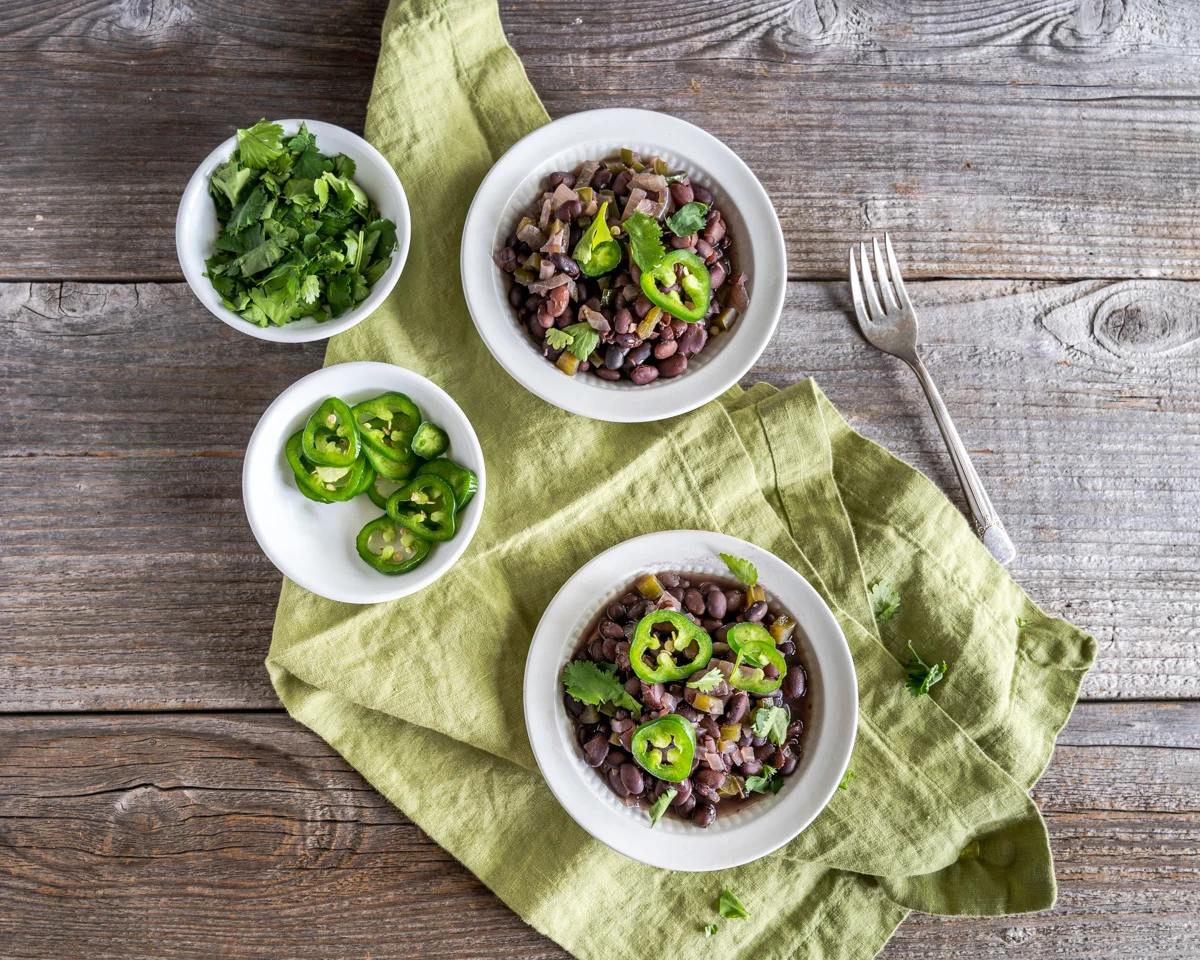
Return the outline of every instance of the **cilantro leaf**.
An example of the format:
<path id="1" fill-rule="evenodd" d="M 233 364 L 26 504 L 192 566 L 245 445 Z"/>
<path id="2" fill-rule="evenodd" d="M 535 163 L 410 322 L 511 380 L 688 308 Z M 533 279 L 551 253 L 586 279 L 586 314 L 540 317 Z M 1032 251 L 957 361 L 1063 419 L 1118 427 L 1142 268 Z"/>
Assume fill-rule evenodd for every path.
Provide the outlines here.
<path id="1" fill-rule="evenodd" d="M 688 688 L 696 689 L 703 693 L 708 693 L 715 689 L 725 678 L 721 670 L 717 668 L 713 668 L 701 677 L 686 684 Z"/>
<path id="2" fill-rule="evenodd" d="M 253 223 L 263 218 L 269 198 L 268 194 L 264 187 L 260 184 L 253 189 L 243 202 L 235 207 L 226 228 L 231 234 L 236 234 Z"/>
<path id="3" fill-rule="evenodd" d="M 339 154 L 333 158 L 334 172 L 340 177 L 347 180 L 352 179 L 356 171 L 356 164 L 353 159 L 343 154 Z"/>
<path id="4" fill-rule="evenodd" d="M 572 342 L 566 348 L 581 361 L 587 360 L 599 343 L 600 334 L 584 321 L 564 328 L 563 332 L 572 338 Z"/>
<path id="5" fill-rule="evenodd" d="M 772 766 L 764 763 L 762 775 L 756 776 L 749 776 L 745 778 L 745 785 L 747 790 L 752 793 L 762 793 L 768 788 L 776 771 Z"/>
<path id="6" fill-rule="evenodd" d="M 312 145 L 305 149 L 296 159 L 292 172 L 292 176 L 296 177 L 316 180 L 326 172 L 333 170 L 333 162 L 327 157 L 320 153 L 316 146 Z"/>
<path id="7" fill-rule="evenodd" d="M 1022 617 L 1018 617 L 1016 621 L 1018 628 L 1021 629 L 1028 627 L 1030 625 L 1030 621 Z"/>
<path id="8" fill-rule="evenodd" d="M 729 554 L 721 553 L 720 557 L 726 564 L 737 579 L 747 586 L 752 586 L 757 583 L 758 571 L 752 563 L 744 559 L 735 557 Z"/>
<path id="9" fill-rule="evenodd" d="M 720 928 L 718 923 L 714 922 L 705 926 L 704 931 L 706 938 L 714 935 L 718 932 Z"/>
<path id="10" fill-rule="evenodd" d="M 630 239 L 630 251 L 632 258 L 642 271 L 650 269 L 666 256 L 662 240 L 662 230 L 658 221 L 644 213 L 636 212 L 624 221 L 623 226 Z"/>
<path id="11" fill-rule="evenodd" d="M 850 781 L 855 775 L 854 771 L 851 769 L 847 769 L 837 788 L 840 790 L 848 790 Z"/>
<path id="12" fill-rule="evenodd" d="M 728 888 L 724 888 L 719 899 L 718 909 L 721 916 L 727 919 L 752 919 L 747 909 L 740 899 Z"/>
<path id="13" fill-rule="evenodd" d="M 563 682 L 568 694 L 582 703 L 597 705 L 607 702 L 628 710 L 636 717 L 641 715 L 641 705 L 624 688 L 617 676 L 615 664 L 598 665 L 590 661 L 575 660 L 567 664 L 563 672 Z"/>
<path id="14" fill-rule="evenodd" d="M 290 152 L 296 155 L 303 154 L 307 148 L 315 146 L 316 142 L 316 138 L 308 129 L 306 123 L 302 122 L 299 131 L 287 140 L 287 145 Z"/>
<path id="15" fill-rule="evenodd" d="M 319 297 L 320 291 L 320 285 L 319 278 L 313 274 L 305 276 L 299 287 L 298 297 L 308 304 L 315 303 Z"/>
<path id="16" fill-rule="evenodd" d="M 242 167 L 234 161 L 228 161 L 215 169 L 210 180 L 210 191 L 219 190 L 229 201 L 232 206 L 236 204 L 242 190 L 253 177 L 253 171 L 248 168 Z"/>
<path id="17" fill-rule="evenodd" d="M 552 349 L 561 350 L 565 350 L 573 341 L 573 337 L 561 329 L 553 327 L 546 331 L 545 340 Z"/>
<path id="18" fill-rule="evenodd" d="M 649 815 L 652 829 L 656 824 L 666 811 L 670 804 L 678 794 L 678 790 L 674 788 L 669 788 L 660 795 L 654 802 L 649 809 Z"/>
<path id="19" fill-rule="evenodd" d="M 908 678 L 905 684 L 914 696 L 920 696 L 928 693 L 931 687 L 942 680 L 945 676 L 947 671 L 947 664 L 944 660 L 939 664 L 930 665 L 925 663 L 916 652 L 910 642 L 908 646 L 911 656 L 906 668 Z"/>
<path id="20" fill-rule="evenodd" d="M 869 597 L 873 614 L 877 623 L 882 623 L 891 620 L 895 615 L 901 602 L 901 596 L 890 583 L 884 580 L 877 580 L 869 587 Z"/>
<path id="21" fill-rule="evenodd" d="M 790 722 L 789 714 L 781 706 L 759 707 L 754 715 L 751 729 L 754 736 L 767 738 L 771 742 L 777 745 L 781 745 L 785 742 L 787 728 Z"/>
<path id="22" fill-rule="evenodd" d="M 709 209 L 708 205 L 693 200 L 677 210 L 675 214 L 666 220 L 667 225 L 676 236 L 687 237 L 696 233 L 706 225 L 706 214 Z"/>
<path id="23" fill-rule="evenodd" d="M 237 130 L 238 151 L 242 163 L 248 167 L 262 170 L 283 153 L 283 147 L 280 140 L 284 132 L 280 124 L 270 123 L 263 119 L 250 128 Z"/>

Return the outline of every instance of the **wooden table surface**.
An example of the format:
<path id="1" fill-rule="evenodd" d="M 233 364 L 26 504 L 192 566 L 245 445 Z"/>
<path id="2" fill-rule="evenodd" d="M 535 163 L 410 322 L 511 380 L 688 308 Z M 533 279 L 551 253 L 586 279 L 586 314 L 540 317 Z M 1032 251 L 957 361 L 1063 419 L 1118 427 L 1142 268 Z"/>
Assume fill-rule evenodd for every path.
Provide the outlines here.
<path id="1" fill-rule="evenodd" d="M 1100 658 L 1036 796 L 1049 824 L 1061 888 L 1058 907 L 1045 915 L 988 920 L 909 919 L 883 954 L 890 958 L 1199 957 L 1200 856 L 1200 6 L 1147 0 L 879 0 L 697 0 L 688 6 L 524 0 L 502 6 L 504 26 L 552 115 L 617 104 L 666 110 L 710 129 L 749 161 L 777 204 L 787 239 L 792 283 L 778 335 L 748 379 L 785 384 L 813 374 L 855 427 L 917 466 L 959 499 L 948 459 L 913 376 L 863 343 L 848 318 L 843 263 L 848 242 L 890 229 L 921 305 L 927 359 L 1020 552 L 1011 572 L 1039 604 L 1096 635 Z M 183 284 L 172 243 L 175 204 L 195 165 L 234 128 L 264 117 L 305 116 L 362 129 L 386 1 L 0 0 L 0 863 L 0 957 L 542 958 L 566 955 L 523 923 L 318 740 L 280 712 L 263 667 L 281 578 L 257 549 L 240 507 L 241 454 L 259 414 L 286 385 L 321 365 L 323 345 L 277 346 L 241 336 L 209 315 Z"/>

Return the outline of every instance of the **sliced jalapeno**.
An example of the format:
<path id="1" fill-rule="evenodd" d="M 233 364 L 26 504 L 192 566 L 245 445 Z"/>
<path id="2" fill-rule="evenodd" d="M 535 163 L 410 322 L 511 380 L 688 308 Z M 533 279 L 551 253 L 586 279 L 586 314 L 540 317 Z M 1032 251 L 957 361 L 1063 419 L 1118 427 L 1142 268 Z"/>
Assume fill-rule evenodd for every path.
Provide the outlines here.
<path id="1" fill-rule="evenodd" d="M 639 621 L 635 630 L 629 655 L 633 672 L 646 683 L 668 683 L 687 678 L 708 663 L 712 655 L 712 639 L 705 630 L 679 613 L 667 610 L 657 610 L 649 613 Z M 675 635 L 663 640 L 651 630 L 657 624 L 669 624 Z M 678 662 L 672 657 L 676 654 L 691 658 L 684 662 Z M 653 663 L 646 661 L 647 654 L 651 656 Z M 694 647 L 696 653 L 688 655 Z"/>
<path id="2" fill-rule="evenodd" d="M 696 733 L 691 723 L 677 714 L 669 714 L 639 726 L 631 739 L 631 753 L 639 765 L 654 777 L 670 782 L 680 782 L 690 775 L 696 750 Z"/>
<path id="3" fill-rule="evenodd" d="M 350 408 L 341 399 L 330 397 L 324 401 L 310 417 L 303 431 L 302 444 L 304 455 L 315 464 L 344 467 L 353 464 L 360 454 L 360 441 Z"/>
<path id="4" fill-rule="evenodd" d="M 700 258 L 689 250 L 679 249 L 670 252 L 651 268 L 642 272 L 640 283 L 643 293 L 654 304 L 673 316 L 688 322 L 696 322 L 705 318 L 711 297 L 711 279 L 708 269 Z M 688 298 L 688 303 L 684 302 L 681 292 Z M 682 275 L 677 275 L 677 265 Z"/>
<path id="5" fill-rule="evenodd" d="M 387 504 L 388 515 L 399 524 L 423 539 L 440 542 L 450 540 L 456 533 L 455 500 L 452 488 L 442 478 L 432 475 L 423 475 L 415 478 L 402 486 L 389 497 Z"/>
<path id="6" fill-rule="evenodd" d="M 393 521 L 390 516 L 383 516 L 365 525 L 356 537 L 356 548 L 361 558 L 377 570 L 387 574 L 401 574 L 413 570 L 423 562 L 430 552 L 431 544 Z"/>
<path id="7" fill-rule="evenodd" d="M 478 491 L 478 478 L 474 472 L 446 458 L 438 458 L 425 463 L 417 470 L 417 476 L 432 474 L 445 480 L 454 490 L 456 503 L 456 512 L 461 512 Z"/>
<path id="8" fill-rule="evenodd" d="M 771 642 L 751 639 L 741 641 L 734 667 L 729 678 L 729 685 L 758 696 L 767 696 L 777 691 L 781 685 L 788 668 L 785 660 Z M 764 668 L 768 664 L 776 668 L 777 674 L 774 678 L 767 677 Z"/>
<path id="9" fill-rule="evenodd" d="M 381 509 L 386 510 L 387 499 L 403 484 L 376 473 L 373 481 L 367 488 L 366 492 L 373 503 Z"/>
<path id="10" fill-rule="evenodd" d="M 411 443 L 411 451 L 423 459 L 430 460 L 437 458 L 446 452 L 449 447 L 449 437 L 443 429 L 435 424 L 425 421 L 417 428 Z"/>
<path id="11" fill-rule="evenodd" d="M 353 419 L 364 444 L 378 453 L 397 461 L 402 461 L 412 454 L 410 448 L 414 436 L 422 421 L 422 415 L 416 404 L 404 394 L 392 392 L 355 405 L 352 409 Z M 376 464 L 376 470 L 381 472 Z"/>
<path id="12" fill-rule="evenodd" d="M 421 463 L 421 459 L 408 450 L 400 460 L 381 453 L 364 441 L 362 451 L 377 473 L 391 480 L 402 481 L 409 479 L 415 472 Z"/>

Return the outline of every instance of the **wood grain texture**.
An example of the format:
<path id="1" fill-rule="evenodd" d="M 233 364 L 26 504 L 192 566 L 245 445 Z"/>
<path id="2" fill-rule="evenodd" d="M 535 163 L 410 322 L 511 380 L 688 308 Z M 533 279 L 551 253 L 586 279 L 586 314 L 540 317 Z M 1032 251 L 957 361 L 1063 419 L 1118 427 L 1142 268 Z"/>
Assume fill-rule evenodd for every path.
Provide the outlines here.
<path id="1" fill-rule="evenodd" d="M 183 285 L 0 284 L 0 383 L 0 611 L 0 711 L 271 708 L 277 704 L 261 665 L 268 646 L 279 578 L 252 538 L 240 504 L 241 455 L 259 415 L 284 387 L 320 364 L 322 346 L 282 347 L 244 337 L 208 315 Z M 1116 303 L 1131 317 L 1171 296 L 1196 303 L 1193 285 L 1162 282 L 1056 285 L 987 281 L 914 283 L 928 363 L 1020 552 L 1011 572 L 1041 606 L 1095 634 L 1101 645 L 1098 665 L 1085 681 L 1085 697 L 1198 697 L 1200 689 L 1200 370 L 1176 331 L 1192 315 L 1175 310 L 1175 326 L 1150 323 L 1137 337 L 1138 355 L 1119 357 L 1085 332 Z M 783 386 L 813 374 L 852 425 L 930 475 L 952 498 L 961 499 L 944 447 L 915 380 L 903 365 L 867 346 L 852 326 L 843 284 L 792 283 L 778 334 L 746 382 L 764 379 Z"/>
<path id="2" fill-rule="evenodd" d="M 795 279 L 842 276 L 846 241 L 886 229 L 906 239 L 911 275 L 935 277 L 1200 277 L 1200 7 L 1149 0 L 1011 0 L 960 4 L 889 0 L 697 0 L 682 15 L 665 8 L 651 17 L 638 0 L 618 0 L 602 6 L 575 0 L 524 0 L 500 5 L 504 27 L 553 117 L 603 105 L 661 109 L 697 123 L 729 143 L 755 170 L 780 210 Z M 0 198 L 8 214 L 0 224 L 0 279 L 170 280 L 179 278 L 172 235 L 177 200 L 195 165 L 236 127 L 266 116 L 306 116 L 361 130 L 386 0 L 351 0 L 332 8 L 309 0 L 242 3 L 177 0 L 0 0 L 0 110 L 20 124 L 21 135 L 0 139 Z"/>
<path id="3" fill-rule="evenodd" d="M 565 953 L 525 925 L 314 736 L 281 715 L 168 716 L 0 717 L 0 930 L 5 958 L 168 958 L 201 956 L 418 958 L 565 957 Z M 1059 868 L 1060 904 L 1048 914 L 986 921 L 915 917 L 900 928 L 885 957 L 935 958 L 1007 956 L 1018 944 L 1022 958 L 1195 957 L 1189 933 L 1200 904 L 1200 705 L 1094 704 L 1080 707 L 1035 795 L 1046 813 Z"/>

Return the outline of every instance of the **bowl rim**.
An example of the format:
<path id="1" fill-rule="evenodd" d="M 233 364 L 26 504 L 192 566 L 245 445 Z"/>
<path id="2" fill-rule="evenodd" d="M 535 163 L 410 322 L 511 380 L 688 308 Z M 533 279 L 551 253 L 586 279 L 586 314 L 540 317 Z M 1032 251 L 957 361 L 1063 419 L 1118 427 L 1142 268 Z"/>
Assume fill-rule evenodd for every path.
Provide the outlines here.
<path id="1" fill-rule="evenodd" d="M 381 305 L 394 288 L 405 266 L 411 242 L 410 212 L 406 192 L 392 165 L 374 146 L 353 132 L 338 125 L 311 119 L 289 118 L 271 121 L 280 124 L 288 135 L 294 134 L 303 123 L 316 137 L 337 135 L 348 139 L 354 151 L 342 150 L 358 163 L 365 156 L 381 170 L 399 199 L 400 211 L 396 219 L 397 245 L 390 268 L 371 288 L 367 298 L 352 310 L 337 318 L 308 327 L 297 327 L 295 322 L 280 326 L 257 327 L 223 306 L 204 273 L 203 259 L 198 263 L 185 253 L 185 243 L 191 232 L 192 221 L 185 212 L 197 193 L 207 194 L 207 186 L 213 170 L 227 160 L 237 146 L 236 133 L 211 151 L 197 167 L 184 189 L 177 208 L 175 239 L 177 258 L 185 278 L 194 295 L 213 315 L 240 332 L 259 339 L 275 342 L 311 342 L 329 338 L 362 322 Z"/>
<path id="2" fill-rule="evenodd" d="M 622 854 L 655 867 L 690 872 L 718 870 L 749 863 L 777 850 L 808 827 L 836 792 L 849 763 L 856 736 L 858 712 L 857 679 L 850 648 L 835 617 L 810 582 L 770 551 L 731 536 L 700 530 L 673 530 L 642 535 L 615 545 L 582 566 L 559 590 L 540 620 L 529 649 L 524 677 L 523 704 L 527 731 L 536 762 L 552 793 L 569 815 L 591 836 Z M 778 601 L 796 618 L 805 638 L 811 682 L 818 698 L 801 765 L 781 794 L 758 799 L 745 818 L 720 819 L 706 830 L 673 821 L 671 830 L 662 830 L 666 817 L 652 830 L 643 812 L 624 807 L 584 761 L 563 703 L 560 676 L 578 638 L 604 602 L 640 572 L 681 568 L 680 564 L 717 561 L 718 552 L 731 552 L 755 562 L 770 597 L 779 598 L 778 587 L 789 597 Z"/>
<path id="3" fill-rule="evenodd" d="M 538 128 L 512 146 L 493 166 L 477 189 L 465 221 L 460 250 L 460 272 L 467 305 L 479 335 L 506 372 L 529 391 L 557 407 L 589 418 L 613 422 L 649 422 L 684 414 L 717 397 L 739 381 L 757 361 L 775 333 L 782 311 L 787 285 L 786 247 L 778 216 L 768 194 L 749 166 L 726 144 L 695 125 L 667 113 L 633 108 L 605 108 L 570 114 Z M 587 377 L 566 377 L 534 351 L 507 304 L 494 297 L 492 238 L 509 202 L 531 179 L 528 172 L 546 157 L 586 142 L 606 143 L 609 151 L 622 141 L 655 143 L 661 149 L 694 158 L 697 166 L 722 171 L 713 182 L 745 222 L 749 245 L 755 249 L 754 296 L 750 307 L 756 326 L 746 329 L 741 318 L 721 356 L 677 378 L 656 381 L 641 387 L 626 383 L 600 386 Z"/>
<path id="4" fill-rule="evenodd" d="M 247 445 L 242 472 L 242 501 L 249 525 L 263 553 L 282 574 L 310 592 L 331 600 L 359 605 L 385 602 L 408 596 L 434 583 L 462 557 L 473 539 L 481 519 L 487 495 L 486 466 L 482 448 L 470 420 L 447 391 L 419 373 L 397 365 L 374 361 L 356 361 L 329 365 L 296 380 L 275 398 L 259 419 Z M 473 469 L 478 477 L 478 491 L 463 512 L 464 523 L 452 540 L 440 545 L 432 558 L 413 572 L 400 576 L 379 575 L 379 587 L 354 594 L 330 589 L 302 573 L 298 577 L 287 552 L 279 550 L 255 508 L 254 477 L 251 472 L 265 459 L 275 464 L 281 448 L 275 422 L 293 419 L 296 408 L 310 403 L 298 398 L 319 386 L 313 395 L 332 396 L 372 389 L 372 383 L 379 383 L 380 393 L 395 389 L 410 394 L 419 407 L 423 406 L 421 395 L 438 397 L 452 411 L 467 439 L 467 450 L 453 459 Z M 304 495 L 292 486 L 288 491 L 301 501 Z"/>

